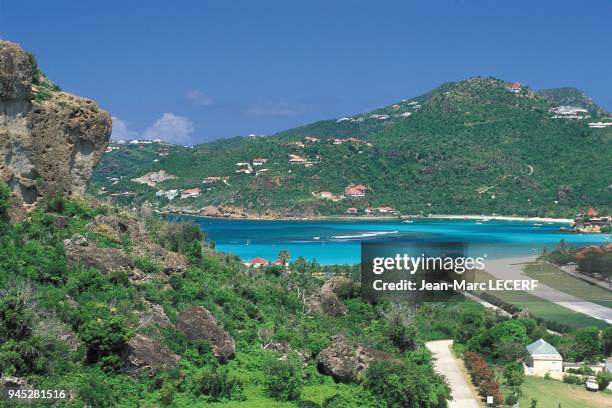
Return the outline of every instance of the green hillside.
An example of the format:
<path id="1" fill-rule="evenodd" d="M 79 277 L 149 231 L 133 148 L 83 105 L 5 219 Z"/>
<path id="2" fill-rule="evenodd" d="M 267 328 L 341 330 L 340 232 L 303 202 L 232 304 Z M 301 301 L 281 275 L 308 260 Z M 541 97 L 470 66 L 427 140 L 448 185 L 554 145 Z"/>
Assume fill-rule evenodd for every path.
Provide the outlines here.
<path id="1" fill-rule="evenodd" d="M 568 216 L 587 206 L 597 207 L 604 212 L 611 211 L 612 193 L 610 185 L 612 146 L 612 128 L 589 128 L 588 123 L 594 121 L 610 121 L 610 116 L 595 105 L 589 105 L 590 118 L 580 119 L 554 118 L 551 109 L 566 103 L 581 108 L 589 98 L 572 99 L 573 92 L 560 90 L 537 93 L 525 87 L 512 91 L 509 83 L 491 78 L 474 78 L 454 83 L 448 83 L 420 97 L 399 102 L 375 111 L 346 118 L 322 121 L 269 136 L 225 139 L 188 148 L 172 146 L 167 157 L 158 157 L 159 144 L 122 145 L 104 157 L 91 182 L 90 192 L 99 197 L 128 191 L 136 194 L 112 198 L 122 204 L 139 205 L 146 201 L 157 207 L 191 208 L 197 210 L 208 205 L 226 205 L 260 212 L 270 210 L 282 215 L 335 215 L 345 213 L 347 207 L 356 207 L 362 215 L 366 207 L 392 206 L 405 214 L 434 213 Z M 328 191 L 339 197 L 350 184 L 366 185 L 365 197 L 334 201 L 317 198 L 313 193 Z M 130 180 L 161 168 L 178 178 L 158 183 L 154 188 Z M 195 188 L 202 188 L 200 197 L 170 200 L 154 196 L 157 190 Z M 237 163 L 249 162 L 259 157 L 268 159 L 264 165 L 251 167 L 252 174 L 236 173 L 241 167 Z M 313 162 L 311 167 L 288 163 L 289 154 L 294 154 Z M 227 182 L 201 183 L 207 176 L 225 176 Z M 333 144 L 333 138 L 357 137 L 363 141 Z M 316 136 L 320 141 L 296 145 L 307 136 Z M 113 185 L 107 178 L 124 176 Z"/>

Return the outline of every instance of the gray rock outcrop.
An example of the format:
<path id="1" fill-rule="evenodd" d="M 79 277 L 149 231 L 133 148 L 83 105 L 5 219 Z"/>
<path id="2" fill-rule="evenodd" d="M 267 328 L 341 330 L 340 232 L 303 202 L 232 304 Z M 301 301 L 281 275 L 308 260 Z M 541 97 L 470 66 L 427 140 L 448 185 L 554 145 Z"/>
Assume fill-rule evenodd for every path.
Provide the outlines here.
<path id="1" fill-rule="evenodd" d="M 195 306 L 184 310 L 179 314 L 176 325 L 177 329 L 183 333 L 189 341 L 205 341 L 211 344 L 213 355 L 221 362 L 226 362 L 234 356 L 235 352 L 235 344 L 234 340 L 228 332 L 224 330 L 220 323 L 216 319 L 208 310 L 200 306 Z"/>
<path id="2" fill-rule="evenodd" d="M 354 344 L 342 335 L 332 336 L 332 344 L 317 355 L 316 360 L 319 370 L 324 374 L 332 376 L 336 381 L 344 383 L 351 383 L 358 382 L 373 361 L 380 360 L 394 360 L 394 357 L 382 351 L 371 349 L 359 344 Z"/>
<path id="3" fill-rule="evenodd" d="M 164 369 L 176 368 L 180 362 L 180 357 L 172 352 L 163 344 L 155 340 L 141 334 L 137 334 L 131 338 L 124 348 L 122 356 L 124 363 L 124 369 L 129 372 L 136 372 L 146 370 L 150 370 L 154 371 Z"/>
<path id="4" fill-rule="evenodd" d="M 75 96 L 60 90 L 39 71 L 33 57 L 16 44 L 0 40 L 0 180 L 8 184 L 12 191 L 15 205 L 28 208 L 36 204 L 41 198 L 58 193 L 69 195 L 79 195 L 84 194 L 88 180 L 107 146 L 111 131 L 111 119 L 108 113 L 98 108 L 94 101 Z"/>

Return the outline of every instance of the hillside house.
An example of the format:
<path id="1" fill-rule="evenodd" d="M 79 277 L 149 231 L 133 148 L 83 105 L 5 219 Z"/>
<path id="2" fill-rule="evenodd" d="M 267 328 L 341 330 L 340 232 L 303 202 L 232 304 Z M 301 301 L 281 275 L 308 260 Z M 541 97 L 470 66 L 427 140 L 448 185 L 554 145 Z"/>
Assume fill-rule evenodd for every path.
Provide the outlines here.
<path id="1" fill-rule="evenodd" d="M 398 211 L 392 207 L 380 207 L 377 209 L 379 213 L 384 214 L 394 214 L 398 213 Z"/>
<path id="2" fill-rule="evenodd" d="M 612 126 L 612 122 L 592 122 L 588 124 L 589 128 L 605 128 L 610 127 Z"/>
<path id="3" fill-rule="evenodd" d="M 197 188 L 192 188 L 188 189 L 185 189 L 181 190 L 181 199 L 197 197 L 201 194 L 201 189 Z"/>
<path id="4" fill-rule="evenodd" d="M 245 262 L 244 265 L 248 267 L 259 268 L 263 266 L 266 266 L 270 264 L 270 262 L 264 258 L 260 257 L 257 257 L 248 262 Z"/>
<path id="5" fill-rule="evenodd" d="M 601 232 L 601 227 L 608 227 L 612 225 L 612 217 L 608 216 L 601 216 L 597 210 L 593 208 L 589 208 L 584 214 L 577 214 L 574 219 L 570 230 L 585 233 L 597 233 Z"/>
<path id="6" fill-rule="evenodd" d="M 370 214 L 376 212 L 377 209 L 373 207 L 368 207 L 365 209 L 365 213 L 368 214 Z"/>
<path id="7" fill-rule="evenodd" d="M 332 192 L 327 191 L 323 191 L 318 193 L 317 192 L 317 196 L 322 199 L 330 199 L 334 198 L 334 196 Z"/>
<path id="8" fill-rule="evenodd" d="M 336 139 L 338 138 L 332 140 L 332 142 L 333 145 L 338 145 L 342 144 L 344 140 L 342 139 Z"/>
<path id="9" fill-rule="evenodd" d="M 316 137 L 312 136 L 306 136 L 304 140 L 305 140 L 306 143 L 315 143 L 320 141 L 320 139 Z"/>
<path id="10" fill-rule="evenodd" d="M 164 148 L 160 148 L 159 150 L 158 148 L 158 155 L 161 157 L 165 157 L 169 156 L 169 149 Z"/>
<path id="11" fill-rule="evenodd" d="M 358 213 L 358 209 L 353 207 L 350 207 L 346 209 L 346 213 L 349 214 L 353 215 Z"/>
<path id="12" fill-rule="evenodd" d="M 157 191 L 156 194 L 157 197 L 165 197 L 169 200 L 172 200 L 178 196 L 178 190 L 174 189 L 170 190 L 166 190 L 168 191 L 161 190 Z"/>
<path id="13" fill-rule="evenodd" d="M 522 84 L 518 82 L 514 82 L 509 86 L 508 90 L 514 93 L 519 93 L 522 89 Z"/>
<path id="14" fill-rule="evenodd" d="M 525 365 L 525 374 L 530 375 L 543 377 L 547 374 L 556 379 L 562 379 L 563 373 L 563 359 L 555 347 L 542 339 L 540 339 L 535 342 L 527 346 L 527 349 L 529 356 Z"/>
<path id="15" fill-rule="evenodd" d="M 203 184 L 210 184 L 221 181 L 222 178 L 219 176 L 208 176 L 203 180 Z"/>
<path id="16" fill-rule="evenodd" d="M 307 160 L 306 159 L 299 156 L 298 155 L 290 154 L 289 157 L 288 163 L 291 164 L 303 164 L 307 162 Z"/>
<path id="17" fill-rule="evenodd" d="M 550 112 L 554 113 L 553 118 L 558 119 L 558 118 L 567 119 L 583 119 L 590 118 L 590 115 L 588 115 L 588 110 L 583 108 L 570 106 L 559 106 L 551 109 L 550 108 Z"/>
<path id="18" fill-rule="evenodd" d="M 260 166 L 266 163 L 269 160 L 266 158 L 256 158 L 252 160 L 253 167 L 254 166 Z"/>
<path id="19" fill-rule="evenodd" d="M 351 186 L 347 186 L 345 189 L 345 195 L 348 197 L 354 198 L 361 197 L 365 197 L 365 186 L 364 186 L 360 184 L 359 185 Z"/>
<path id="20" fill-rule="evenodd" d="M 305 144 L 303 142 L 299 141 L 292 141 L 287 143 L 288 146 L 295 146 L 299 148 L 304 148 L 305 146 Z"/>

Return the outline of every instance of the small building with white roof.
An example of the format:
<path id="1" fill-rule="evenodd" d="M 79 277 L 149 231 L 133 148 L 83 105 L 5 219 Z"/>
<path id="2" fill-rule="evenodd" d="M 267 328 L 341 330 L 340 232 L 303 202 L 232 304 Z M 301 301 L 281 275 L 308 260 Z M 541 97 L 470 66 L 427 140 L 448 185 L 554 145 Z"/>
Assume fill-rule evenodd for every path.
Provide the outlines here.
<path id="1" fill-rule="evenodd" d="M 545 377 L 547 374 L 556 379 L 562 379 L 563 373 L 563 358 L 554 346 L 542 339 L 540 339 L 535 342 L 527 346 L 527 349 L 529 356 L 525 365 L 525 374 L 530 375 Z"/>

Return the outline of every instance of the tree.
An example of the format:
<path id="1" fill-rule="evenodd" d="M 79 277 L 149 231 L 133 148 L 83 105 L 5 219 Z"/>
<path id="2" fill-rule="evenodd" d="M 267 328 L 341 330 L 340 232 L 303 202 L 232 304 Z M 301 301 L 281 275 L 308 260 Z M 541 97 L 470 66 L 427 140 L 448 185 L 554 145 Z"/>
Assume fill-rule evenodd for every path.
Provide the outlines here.
<path id="1" fill-rule="evenodd" d="M 125 320 L 118 316 L 111 316 L 106 318 L 99 318 L 88 321 L 80 328 L 79 333 L 80 338 L 87 346 L 87 358 L 88 362 L 93 363 L 101 362 L 104 370 L 112 371 L 120 368 L 121 360 L 118 355 L 121 350 L 132 334 L 127 328 Z"/>
<path id="2" fill-rule="evenodd" d="M 596 380 L 598 384 L 599 388 L 599 390 L 605 390 L 608 386 L 612 380 L 612 373 L 606 372 L 608 371 L 604 371 L 599 373 L 596 375 Z"/>
<path id="3" fill-rule="evenodd" d="M 537 404 L 538 402 L 536 398 L 533 398 L 531 399 L 530 408 L 537 408 Z"/>
<path id="4" fill-rule="evenodd" d="M 512 387 L 520 387 L 524 381 L 525 377 L 524 369 L 521 363 L 517 362 L 513 362 L 508 364 L 504 367 L 503 373 L 506 381 L 506 384 Z"/>
<path id="5" fill-rule="evenodd" d="M 280 251 L 278 255 L 278 260 L 283 264 L 281 265 L 286 265 L 287 261 L 289 260 L 291 256 L 288 250 L 283 249 L 283 250 Z"/>
<path id="6" fill-rule="evenodd" d="M 607 328 L 602 331 L 602 346 L 604 354 L 606 357 L 611 355 L 612 353 L 612 326 L 608 326 Z"/>
<path id="7" fill-rule="evenodd" d="M 281 401 L 291 401 L 296 400 L 300 397 L 302 386 L 302 369 L 300 360 L 294 354 L 290 354 L 286 360 L 280 360 L 276 358 L 271 358 L 266 369 L 266 376 L 264 386 L 267 394 L 274 399 Z"/>
<path id="8" fill-rule="evenodd" d="M 450 395 L 450 391 L 444 380 L 437 375 L 429 364 L 423 365 L 418 365 L 410 361 L 404 364 L 385 361 L 373 362 L 366 372 L 362 386 L 385 401 L 387 406 L 402 407 L 413 407 L 432 408 L 442 406 Z"/>
<path id="9" fill-rule="evenodd" d="M 599 330 L 594 327 L 587 327 L 576 331 L 575 338 L 575 343 L 573 349 L 573 351 L 578 359 L 590 362 L 596 361 L 601 355 L 602 346 L 599 337 Z"/>

